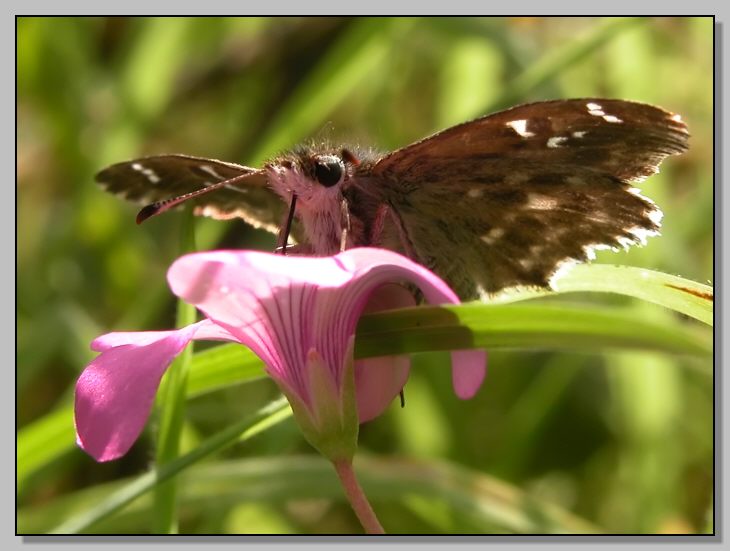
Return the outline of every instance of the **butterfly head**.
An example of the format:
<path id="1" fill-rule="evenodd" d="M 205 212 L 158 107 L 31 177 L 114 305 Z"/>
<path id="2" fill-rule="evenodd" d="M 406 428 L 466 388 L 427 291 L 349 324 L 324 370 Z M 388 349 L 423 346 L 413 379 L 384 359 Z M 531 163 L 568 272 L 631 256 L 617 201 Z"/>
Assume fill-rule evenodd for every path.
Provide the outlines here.
<path id="1" fill-rule="evenodd" d="M 281 197 L 288 201 L 295 194 L 302 208 L 316 210 L 327 209 L 328 205 L 340 203 L 342 196 L 342 188 L 352 175 L 353 160 L 354 156 L 348 153 L 320 152 L 307 148 L 302 148 L 294 152 L 273 160 L 265 165 L 270 185 Z"/>
<path id="2" fill-rule="evenodd" d="M 355 164 L 348 161 L 346 155 L 329 150 L 303 147 L 266 163 L 264 167 L 270 187 L 287 203 L 292 205 L 293 211 L 301 223 L 308 242 L 313 250 L 320 254 L 336 253 L 342 247 L 343 229 L 348 223 L 343 218 L 343 189 L 352 177 Z"/>

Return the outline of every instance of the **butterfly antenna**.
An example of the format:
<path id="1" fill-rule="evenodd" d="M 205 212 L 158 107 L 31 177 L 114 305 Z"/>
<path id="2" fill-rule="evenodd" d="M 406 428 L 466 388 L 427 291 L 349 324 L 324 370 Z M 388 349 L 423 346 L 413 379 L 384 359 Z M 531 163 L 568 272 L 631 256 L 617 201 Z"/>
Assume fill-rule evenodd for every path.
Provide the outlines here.
<path id="1" fill-rule="evenodd" d="M 172 198 L 152 203 L 142 208 L 137 215 L 135 223 L 140 224 L 149 218 L 165 212 L 186 201 L 234 184 L 257 173 L 258 172 L 251 172 L 213 184 L 207 186 L 198 190 L 191 192 Z"/>
<path id="2" fill-rule="evenodd" d="M 286 250 L 289 236 L 290 234 L 296 207 L 297 198 L 296 194 L 292 194 L 289 211 L 286 220 L 279 233 L 277 240 L 276 252 L 280 252 L 282 254 L 286 254 Z"/>
<path id="3" fill-rule="evenodd" d="M 360 165 L 360 160 L 349 150 L 344 147 L 341 151 L 341 156 L 344 161 L 356 167 Z"/>

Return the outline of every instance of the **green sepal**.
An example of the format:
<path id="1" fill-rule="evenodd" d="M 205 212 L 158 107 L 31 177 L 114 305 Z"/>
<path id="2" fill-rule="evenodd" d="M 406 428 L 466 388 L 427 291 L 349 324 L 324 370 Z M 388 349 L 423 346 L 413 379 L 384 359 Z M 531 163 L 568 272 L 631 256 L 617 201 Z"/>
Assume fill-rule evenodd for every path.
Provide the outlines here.
<path id="1" fill-rule="evenodd" d="M 357 448 L 357 441 L 359 428 L 354 377 L 354 338 L 350 338 L 345 356 L 345 362 L 342 381 L 339 390 L 331 371 L 326 366 L 320 354 L 314 348 L 307 353 L 307 368 L 309 399 L 310 405 L 290 390 L 283 389 L 292 407 L 294 416 L 308 442 L 312 445 L 324 456 L 332 461 L 351 461 Z"/>

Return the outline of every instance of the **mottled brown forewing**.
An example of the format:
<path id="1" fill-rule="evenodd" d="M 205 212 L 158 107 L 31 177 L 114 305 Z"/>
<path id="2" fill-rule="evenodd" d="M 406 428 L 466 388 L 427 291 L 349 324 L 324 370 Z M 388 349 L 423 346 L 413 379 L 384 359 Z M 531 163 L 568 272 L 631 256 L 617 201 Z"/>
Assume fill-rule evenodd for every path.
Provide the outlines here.
<path id="1" fill-rule="evenodd" d="M 681 153 L 687 149 L 688 132 L 685 124 L 675 115 L 657 107 L 634 102 L 596 98 L 587 98 L 532 103 L 516 107 L 452 127 L 387 155 L 378 162 L 373 172 L 377 175 L 393 174 L 399 177 L 409 170 L 419 171 L 446 160 L 483 159 L 507 159 L 588 166 L 626 181 L 642 179 L 656 172 L 657 165 L 668 155 Z"/>
<path id="2" fill-rule="evenodd" d="M 687 150 L 688 130 L 678 117 L 654 106 L 624 101 L 589 98 L 536 103 L 514 108 L 448 129 L 383 157 L 372 169 L 373 176 L 384 179 L 383 198 L 393 209 L 418 259 L 444 277 L 464 299 L 514 286 L 547 286 L 555 272 L 567 262 L 588 260 L 593 249 L 624 246 L 639 242 L 659 229 L 660 211 L 651 201 L 640 196 L 629 184 L 651 175 L 666 156 Z"/>
<path id="3" fill-rule="evenodd" d="M 144 205 L 195 191 L 212 184 L 247 174 L 252 175 L 239 182 L 191 201 L 195 206 L 195 214 L 221 219 L 240 217 L 256 227 L 262 227 L 273 232 L 277 232 L 286 207 L 279 197 L 268 187 L 265 175 L 259 170 L 232 163 L 183 155 L 160 155 L 142 158 L 112 165 L 97 174 L 96 179 L 105 189 L 126 199 Z"/>

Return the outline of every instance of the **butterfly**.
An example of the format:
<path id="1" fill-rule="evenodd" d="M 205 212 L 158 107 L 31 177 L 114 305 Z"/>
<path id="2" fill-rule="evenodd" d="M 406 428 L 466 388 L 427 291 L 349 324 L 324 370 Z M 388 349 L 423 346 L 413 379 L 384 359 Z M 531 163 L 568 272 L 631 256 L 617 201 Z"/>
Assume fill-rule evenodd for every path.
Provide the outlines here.
<path id="1" fill-rule="evenodd" d="M 111 192 L 141 204 L 151 203 L 139 213 L 138 222 L 187 200 L 195 204 L 195 214 L 221 219 L 240 218 L 251 224 L 280 234 L 280 246 L 286 249 L 289 232 L 298 243 L 292 251 L 298 254 L 329 255 L 354 246 L 379 246 L 397 251 L 438 273 L 462 299 L 485 298 L 511 287 L 550 287 L 553 276 L 566 264 L 593 259 L 595 249 L 628 247 L 658 233 L 662 213 L 651 200 L 642 196 L 632 184 L 653 175 L 666 156 L 683 153 L 688 147 L 689 132 L 679 116 L 652 105 L 614 99 L 586 98 L 546 101 L 522 105 L 454 126 L 390 153 L 320 144 L 301 146 L 268 161 L 259 169 L 226 162 L 183 155 L 158 155 L 115 164 L 99 172 L 95 179 Z"/>

